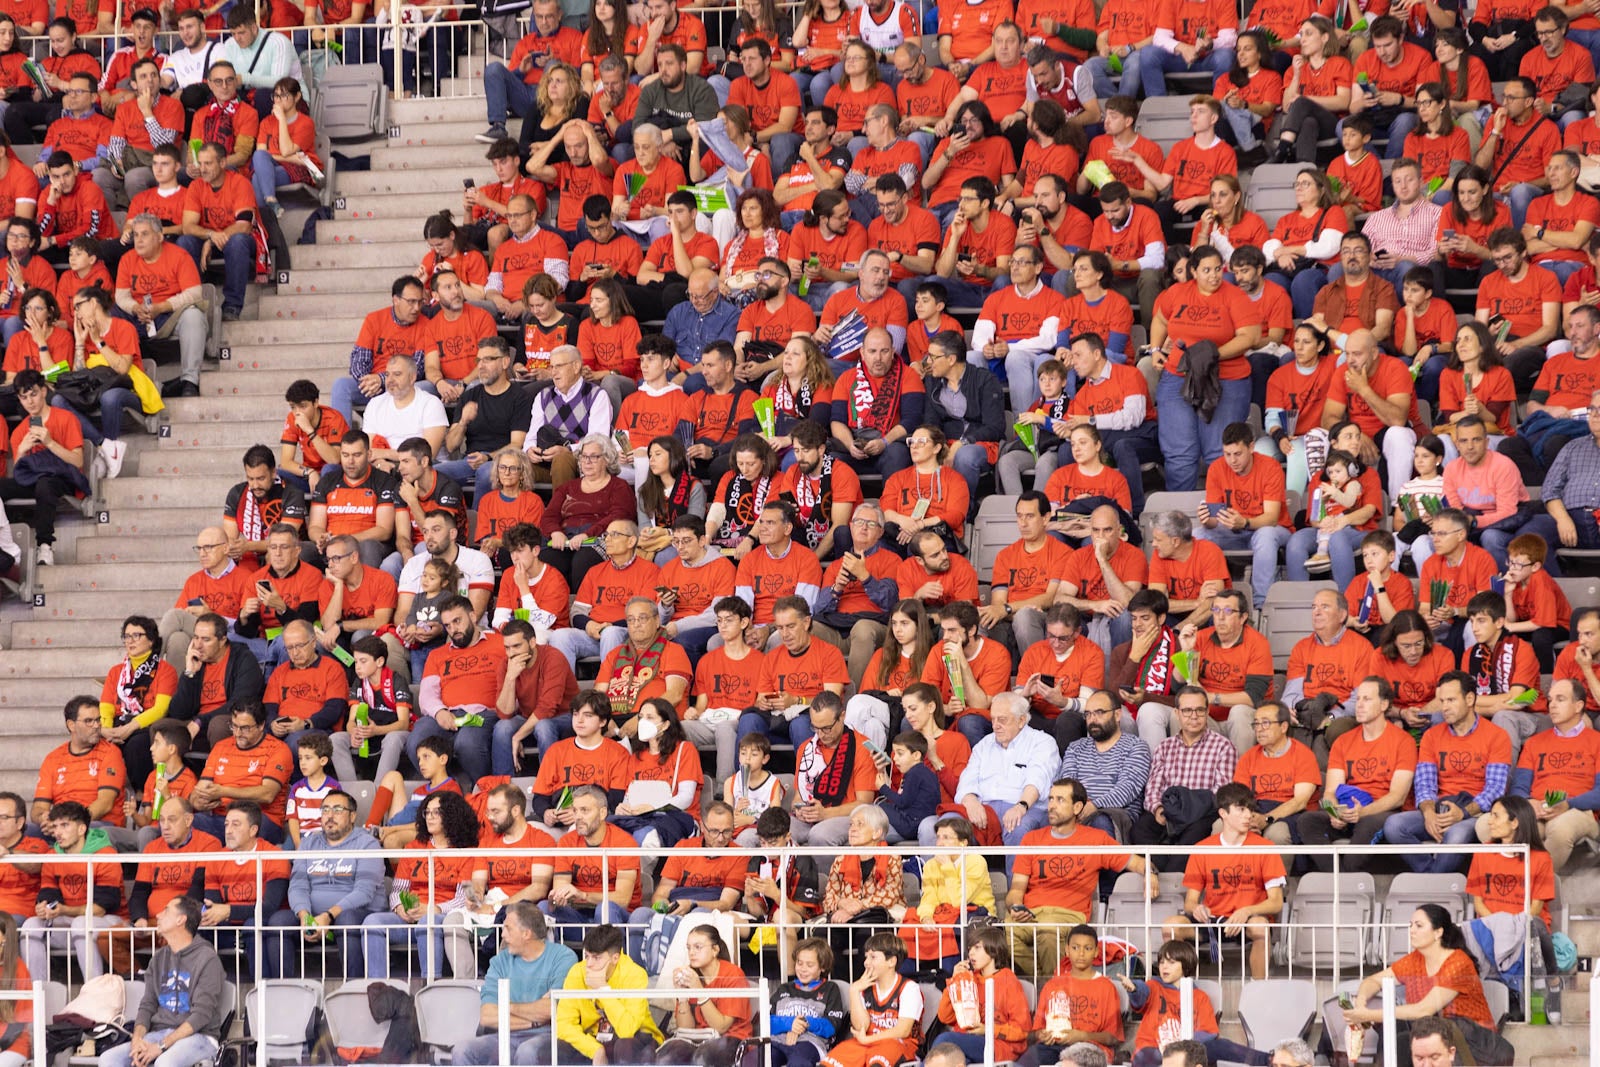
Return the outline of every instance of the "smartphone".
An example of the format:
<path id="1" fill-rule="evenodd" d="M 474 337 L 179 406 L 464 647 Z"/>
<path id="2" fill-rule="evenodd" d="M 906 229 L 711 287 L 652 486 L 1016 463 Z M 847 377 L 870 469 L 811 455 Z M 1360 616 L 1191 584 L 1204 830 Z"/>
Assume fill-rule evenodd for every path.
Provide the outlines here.
<path id="1" fill-rule="evenodd" d="M 44 416 L 31 416 L 28 421 L 31 427 L 42 427 L 44 424 Z"/>
<path id="2" fill-rule="evenodd" d="M 913 519 L 918 520 L 925 518 L 930 508 L 930 502 L 927 498 L 919 499 L 912 512 Z"/>
<path id="3" fill-rule="evenodd" d="M 759 872 L 759 878 L 764 880 L 773 878 L 773 866 L 771 862 L 764 862 L 760 865 Z"/>
<path id="4" fill-rule="evenodd" d="M 1453 240 L 1456 236 L 1456 230 L 1448 228 L 1443 231 L 1442 235 L 1445 240 Z"/>
<path id="5" fill-rule="evenodd" d="M 196 597 L 191 599 L 187 602 L 187 606 L 193 607 L 196 606 L 204 606 L 205 604 L 204 599 Z"/>
<path id="6" fill-rule="evenodd" d="M 1056 685 L 1056 676 L 1043 674 L 1039 675 L 1039 683 L 1045 687 L 1054 688 Z"/>
<path id="7" fill-rule="evenodd" d="M 1217 519 L 1226 508 L 1226 504 L 1217 502 L 1207 502 L 1204 504 L 1208 517 Z"/>
<path id="8" fill-rule="evenodd" d="M 465 177 L 463 180 L 463 188 L 469 190 L 475 188 L 475 179 L 471 177 Z"/>
<path id="9" fill-rule="evenodd" d="M 256 590 L 261 597 L 266 597 L 271 595 L 272 591 L 272 587 L 268 581 L 263 580 L 256 583 Z"/>

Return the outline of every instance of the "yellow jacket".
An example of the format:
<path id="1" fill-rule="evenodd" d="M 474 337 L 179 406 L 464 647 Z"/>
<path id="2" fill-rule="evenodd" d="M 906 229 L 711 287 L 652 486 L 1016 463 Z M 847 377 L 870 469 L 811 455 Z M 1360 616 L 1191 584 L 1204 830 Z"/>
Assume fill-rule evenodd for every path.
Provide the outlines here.
<path id="1" fill-rule="evenodd" d="M 598 1028 L 600 1013 L 604 1012 L 616 1036 L 630 1038 L 642 1030 L 660 1042 L 664 1037 L 650 1014 L 649 1000 L 645 998 L 610 998 L 602 996 L 594 999 L 562 999 L 558 1001 L 556 1020 L 556 1039 L 570 1045 L 584 1056 L 591 1058 L 600 1045 L 594 1035 Z M 612 973 L 608 987 L 619 990 L 641 990 L 649 987 L 649 979 L 645 969 L 623 954 Z M 580 961 L 568 971 L 563 989 L 586 989 L 584 964 Z"/>
<path id="2" fill-rule="evenodd" d="M 987 865 L 984 857 L 974 852 L 960 858 L 965 868 L 965 898 L 962 893 L 963 886 L 961 869 L 956 866 L 952 857 L 938 857 L 930 860 L 924 865 L 921 883 L 921 897 L 917 904 L 918 917 L 931 917 L 936 907 L 948 904 L 962 911 L 969 905 L 983 908 L 995 915 L 995 899 Z"/>

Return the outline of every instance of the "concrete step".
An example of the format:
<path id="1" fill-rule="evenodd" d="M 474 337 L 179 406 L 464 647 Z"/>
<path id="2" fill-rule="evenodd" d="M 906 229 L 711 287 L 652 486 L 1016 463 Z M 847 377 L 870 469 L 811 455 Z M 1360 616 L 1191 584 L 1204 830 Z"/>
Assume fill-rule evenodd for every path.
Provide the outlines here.
<path id="1" fill-rule="evenodd" d="M 107 507 L 114 510 L 120 508 L 156 509 L 165 508 L 186 508 L 202 503 L 214 502 L 220 513 L 221 502 L 229 489 L 240 480 L 239 475 L 192 476 L 179 480 L 164 478 L 123 477 L 105 483 L 104 492 Z"/>
<path id="2" fill-rule="evenodd" d="M 1585 919 L 1573 918 L 1567 923 L 1567 933 L 1572 939 L 1580 956 L 1600 956 L 1600 919 Z"/>
<path id="3" fill-rule="evenodd" d="M 12 647 L 17 650 L 38 649 L 70 649 L 83 647 L 86 627 L 81 621 L 19 622 L 14 624 L 12 630 Z M 101 620 L 100 624 L 89 629 L 110 644 L 114 642 L 117 624 L 115 620 Z M 170 594 L 163 599 L 166 605 L 170 605 L 171 599 Z M 153 617 L 160 617 L 158 612 Z M 145 613 L 141 611 L 128 613 Z"/>
<path id="4" fill-rule="evenodd" d="M 358 270 L 384 274 L 391 278 L 416 269 L 426 248 L 422 241 L 420 229 L 402 241 L 380 241 L 358 246 L 354 243 L 299 245 L 294 248 L 292 278 L 300 270 Z"/>
<path id="5" fill-rule="evenodd" d="M 6 746 L 35 738 L 43 740 L 60 734 L 63 729 L 63 718 L 62 713 L 67 701 L 78 695 L 98 695 L 100 686 L 93 686 L 87 678 L 77 689 L 62 696 L 59 701 L 46 701 L 42 699 L 30 706 L 10 708 L 5 715 L 0 717 L 0 737 Z"/>
<path id="6" fill-rule="evenodd" d="M 38 771 L 51 751 L 64 742 L 64 733 L 59 732 L 55 735 L 8 738 L 6 745 L 0 745 L 0 769 L 9 773 L 0 778 L 13 791 L 21 789 L 21 795 L 31 796 L 38 779 Z M 61 712 L 57 710 L 58 726 Z"/>
<path id="7" fill-rule="evenodd" d="M 139 454 L 132 463 L 125 461 L 124 477 L 159 478 L 236 475 L 242 476 L 241 456 L 221 449 L 213 451 L 188 450 L 177 452 L 152 448 Z"/>
<path id="8" fill-rule="evenodd" d="M 474 159 L 474 170 L 480 165 L 475 161 L 482 160 L 483 146 L 472 141 L 471 150 L 465 144 L 375 148 L 371 154 L 371 166 L 373 171 L 397 170 L 413 170 L 421 168 L 440 168 L 454 163 L 459 166 L 464 158 Z M 323 224 L 319 224 L 319 235 Z"/>
<path id="9" fill-rule="evenodd" d="M 288 284 L 278 284 L 275 294 L 280 297 L 300 297 L 319 294 L 341 294 L 348 303 L 369 303 L 375 308 L 388 298 L 393 279 L 390 274 L 374 270 L 360 271 L 348 268 L 341 268 L 293 270 Z M 394 277 L 404 272 L 402 268 L 394 268 Z"/>
<path id="10" fill-rule="evenodd" d="M 401 124 L 400 137 L 390 137 L 386 145 L 390 148 L 413 148 L 443 145 L 461 146 L 481 143 L 475 141 L 476 136 L 487 129 L 487 111 L 481 106 L 477 118 L 468 117 L 455 121 L 445 121 L 422 124 Z M 512 137 L 518 137 L 520 122 L 514 121 L 508 124 L 508 131 Z"/>
<path id="11" fill-rule="evenodd" d="M 1524 1023 L 1508 1023 L 1502 1032 L 1516 1050 L 1518 1063 L 1527 1062 L 1541 1056 L 1569 1057 L 1582 1055 L 1587 1058 L 1589 1030 L 1587 1025 L 1564 1021 L 1561 1025 L 1536 1026 Z"/>
<path id="12" fill-rule="evenodd" d="M 332 221 L 319 224 L 317 236 L 318 244 L 351 243 L 362 245 L 379 242 L 411 242 L 416 262 L 420 262 L 420 252 L 426 250 L 422 237 L 424 224 L 433 212 L 423 209 L 413 214 L 355 219 L 339 217 Z M 447 201 L 434 205 L 434 211 L 451 206 Z"/>
<path id="13" fill-rule="evenodd" d="M 308 376 L 305 372 L 290 368 L 257 369 L 244 373 L 203 375 L 201 383 L 201 396 L 198 401 L 191 397 L 186 403 L 194 407 L 209 410 L 213 399 L 246 398 L 269 400 L 283 410 L 285 403 L 283 396 L 290 384 Z M 312 374 L 313 378 L 326 379 L 324 374 Z M 183 414 L 186 409 L 179 407 L 174 410 Z M 348 367 L 347 362 L 336 366 Z"/>
<path id="14" fill-rule="evenodd" d="M 158 439 L 157 446 L 159 451 L 214 450 L 219 448 L 236 449 L 240 455 L 244 448 L 256 443 L 272 444 L 280 440 L 283 421 L 280 413 L 276 419 L 255 419 L 174 426 L 171 437 Z M 216 502 L 220 508 L 221 498 Z"/>
<path id="15" fill-rule="evenodd" d="M 280 432 L 284 403 L 281 389 L 275 394 L 256 395 L 237 393 L 227 396 L 209 396 L 168 402 L 176 419 L 181 416 L 186 425 L 202 425 L 209 422 L 236 423 L 241 421 L 266 422 L 276 416 Z M 282 434 L 275 432 L 269 443 L 276 443 Z"/>
<path id="16" fill-rule="evenodd" d="M 170 599 L 196 569 L 196 564 L 191 561 L 148 563 L 133 567 L 79 566 L 58 566 L 39 568 L 39 583 L 44 592 L 115 592 L 119 600 L 127 599 L 146 604 L 161 591 L 165 592 L 166 604 L 170 605 Z M 13 630 L 23 626 L 42 624 L 18 623 Z M 48 624 L 69 626 L 73 624 Z"/>
<path id="17" fill-rule="evenodd" d="M 390 304 L 389 290 L 393 279 L 382 278 L 383 283 L 380 289 L 359 293 L 315 293 L 263 294 L 260 299 L 261 314 L 263 322 L 326 322 L 329 318 L 354 306 L 365 306 L 373 309 Z M 350 349 L 359 331 L 353 331 L 339 349 L 347 364 Z M 369 279 L 381 277 L 370 272 L 365 276 Z"/>
<path id="18" fill-rule="evenodd" d="M 180 551 L 187 547 L 180 545 L 178 539 L 168 535 L 153 534 L 112 538 L 81 538 L 75 547 L 75 563 L 80 566 L 100 564 L 120 564 L 181 561 Z M 111 614 L 96 613 L 94 601 L 86 599 L 83 603 L 74 602 L 71 608 L 91 617 L 112 617 Z M 121 604 L 107 604 L 101 611 L 126 613 Z M 51 605 L 55 612 L 62 611 L 62 605 Z M 35 621 L 40 617 L 36 610 Z"/>
<path id="19" fill-rule="evenodd" d="M 22 650 L 0 650 L 0 689 L 24 691 L 36 680 L 82 679 L 98 676 L 102 680 L 112 664 L 121 658 L 122 652 L 109 641 L 103 644 L 74 649 Z"/>
<path id="20" fill-rule="evenodd" d="M 327 380 L 326 374 L 313 373 L 348 367 L 348 351 L 331 350 L 327 343 L 289 343 L 285 344 L 236 344 L 230 346 L 230 359 L 219 362 L 216 369 L 223 374 L 260 371 L 295 370 L 302 377 L 311 378 L 321 383 Z M 310 272 L 332 276 L 351 272 L 330 270 Z"/>
<path id="21" fill-rule="evenodd" d="M 263 320 L 229 324 L 225 329 L 225 341 L 230 347 L 235 342 L 245 345 L 263 345 L 317 343 L 342 351 L 347 359 L 350 348 L 358 334 L 365 314 L 380 307 L 389 308 L 389 300 L 369 306 L 364 302 L 345 309 L 345 314 L 319 322 L 278 320 Z"/>
<path id="22" fill-rule="evenodd" d="M 478 120 L 480 131 L 483 127 L 486 114 L 486 103 L 481 95 L 475 99 L 471 97 L 448 97 L 390 101 L 388 112 L 390 123 L 404 126 L 425 124 L 434 125 L 445 122 L 464 122 L 468 120 Z"/>
<path id="23" fill-rule="evenodd" d="M 36 733 L 45 734 L 61 728 L 61 710 L 69 700 L 78 695 L 89 694 L 97 695 L 104 678 L 103 674 L 97 679 L 85 675 L 79 678 L 33 679 L 26 685 L 11 685 L 7 691 L 0 691 L 0 708 L 6 713 L 0 716 L 0 723 L 9 723 L 17 716 L 27 716 L 26 722 L 37 723 Z M 37 719 L 36 714 L 41 708 L 47 712 L 44 719 Z"/>
<path id="24" fill-rule="evenodd" d="M 449 206 L 454 210 L 460 206 L 460 193 L 463 176 L 482 174 L 476 180 L 488 182 L 489 166 L 483 159 L 484 152 L 462 148 L 458 153 L 458 161 L 455 166 L 341 173 L 335 177 L 337 194 L 347 197 L 347 208 L 351 198 L 395 194 L 427 194 L 441 195 L 455 193 L 449 202 L 439 202 L 433 210 Z M 486 146 L 474 145 L 480 150 Z"/>
<path id="25" fill-rule="evenodd" d="M 344 210 L 335 212 L 335 221 L 404 216 L 428 216 L 448 207 L 459 222 L 465 216 L 459 199 L 460 183 L 458 177 L 453 187 L 447 185 L 427 191 L 374 193 L 347 196 Z M 319 237 L 321 227 L 329 223 L 319 223 Z"/>
<path id="26" fill-rule="evenodd" d="M 1570 1056 L 1548 1055 L 1538 1055 L 1530 1058 L 1528 1062 L 1531 1067 L 1590 1067 L 1591 1060 L 1585 1055 Z"/>
<path id="27" fill-rule="evenodd" d="M 127 508 L 109 510 L 110 522 L 85 527 L 93 532 L 93 537 L 116 538 L 135 535 L 160 534 L 178 538 L 191 537 L 205 526 L 219 521 L 222 497 L 211 506 L 193 506 L 164 509 Z M 181 586 L 181 582 L 172 588 L 171 593 Z"/>
<path id="28" fill-rule="evenodd" d="M 59 593 L 48 597 L 44 606 L 30 609 L 30 615 L 19 618 L 18 622 L 78 621 L 88 627 L 84 643 L 118 645 L 117 621 L 131 614 L 147 614 L 158 619 L 172 604 L 177 593 L 175 589 L 164 594 L 130 594 L 125 597 L 108 597 L 100 593 Z M 137 538 L 91 538 L 80 538 L 75 551 L 81 556 L 94 550 L 95 545 L 108 545 L 113 547 L 99 550 L 114 554 L 117 561 L 135 558 L 132 550 L 125 554 L 114 546 Z M 168 554 L 163 556 L 146 554 L 150 560 L 171 562 L 170 547 L 178 542 L 176 538 L 167 536 Z M 90 563 L 107 561 L 90 559 Z"/>

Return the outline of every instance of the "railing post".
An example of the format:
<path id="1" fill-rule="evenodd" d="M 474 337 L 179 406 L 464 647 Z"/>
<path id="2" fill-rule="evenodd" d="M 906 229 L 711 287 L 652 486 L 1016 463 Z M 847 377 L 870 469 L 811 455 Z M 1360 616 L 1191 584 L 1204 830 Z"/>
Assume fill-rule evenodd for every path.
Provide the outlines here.
<path id="1" fill-rule="evenodd" d="M 402 0 L 389 0 L 389 10 L 392 30 L 391 67 L 394 80 L 392 92 L 394 101 L 403 99 L 403 49 Z M 381 53 L 381 34 L 379 40 L 379 50 Z"/>
<path id="2" fill-rule="evenodd" d="M 1382 979 L 1382 1038 L 1384 1067 L 1398 1067 L 1398 1049 L 1396 1043 L 1395 997 L 1396 985 L 1393 976 L 1388 976 Z"/>
<path id="3" fill-rule="evenodd" d="M 1180 995 L 1180 1027 L 1181 1037 L 1186 1040 L 1192 1039 L 1194 1034 L 1194 1001 L 1195 983 L 1192 977 L 1186 976 L 1180 979 L 1179 991 Z"/>
<path id="4" fill-rule="evenodd" d="M 31 985 L 33 1010 L 32 1027 L 32 1054 L 34 1063 L 45 1063 L 47 1008 L 44 982 L 41 976 L 34 976 Z M 264 1059 L 257 1062 L 265 1063 Z"/>
<path id="5" fill-rule="evenodd" d="M 497 1002 L 497 1038 L 498 1050 L 497 1063 L 508 1065 L 511 1061 L 510 1038 L 510 983 L 508 978 L 498 979 Z M 551 1024 L 552 1060 L 554 1046 L 555 1020 L 552 1016 Z"/>
<path id="6" fill-rule="evenodd" d="M 996 1062 L 995 1031 L 995 984 L 992 976 L 985 979 L 984 987 L 985 999 L 985 1016 L 984 1021 L 985 1031 L 983 1065 L 990 1067 Z"/>

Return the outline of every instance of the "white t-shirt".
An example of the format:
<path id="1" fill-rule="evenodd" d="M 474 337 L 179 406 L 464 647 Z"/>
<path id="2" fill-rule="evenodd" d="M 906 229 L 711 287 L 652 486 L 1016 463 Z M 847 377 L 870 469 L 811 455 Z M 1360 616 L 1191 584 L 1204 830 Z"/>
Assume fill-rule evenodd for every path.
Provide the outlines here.
<path id="1" fill-rule="evenodd" d="M 385 392 L 370 401 L 362 417 L 362 428 L 372 437 L 383 436 L 389 449 L 397 449 L 406 439 L 422 435 L 424 430 L 437 427 L 447 428 L 449 424 L 445 407 L 438 398 L 421 390 L 415 390 L 412 400 L 405 408 L 397 408 L 391 395 Z"/>
<path id="2" fill-rule="evenodd" d="M 463 546 L 458 546 L 457 557 L 454 562 L 461 574 L 461 582 L 456 592 L 466 597 L 471 589 L 492 590 L 495 586 L 493 566 L 489 558 L 481 551 Z M 431 555 L 425 551 L 414 552 L 403 569 L 398 584 L 398 592 L 416 595 L 421 593 L 420 581 L 422 572 Z"/>
<path id="3" fill-rule="evenodd" d="M 181 47 L 164 57 L 161 70 L 164 83 L 170 74 L 173 85 L 179 89 L 202 83 L 210 62 L 224 58 L 223 45 L 213 42 L 196 52 Z"/>

